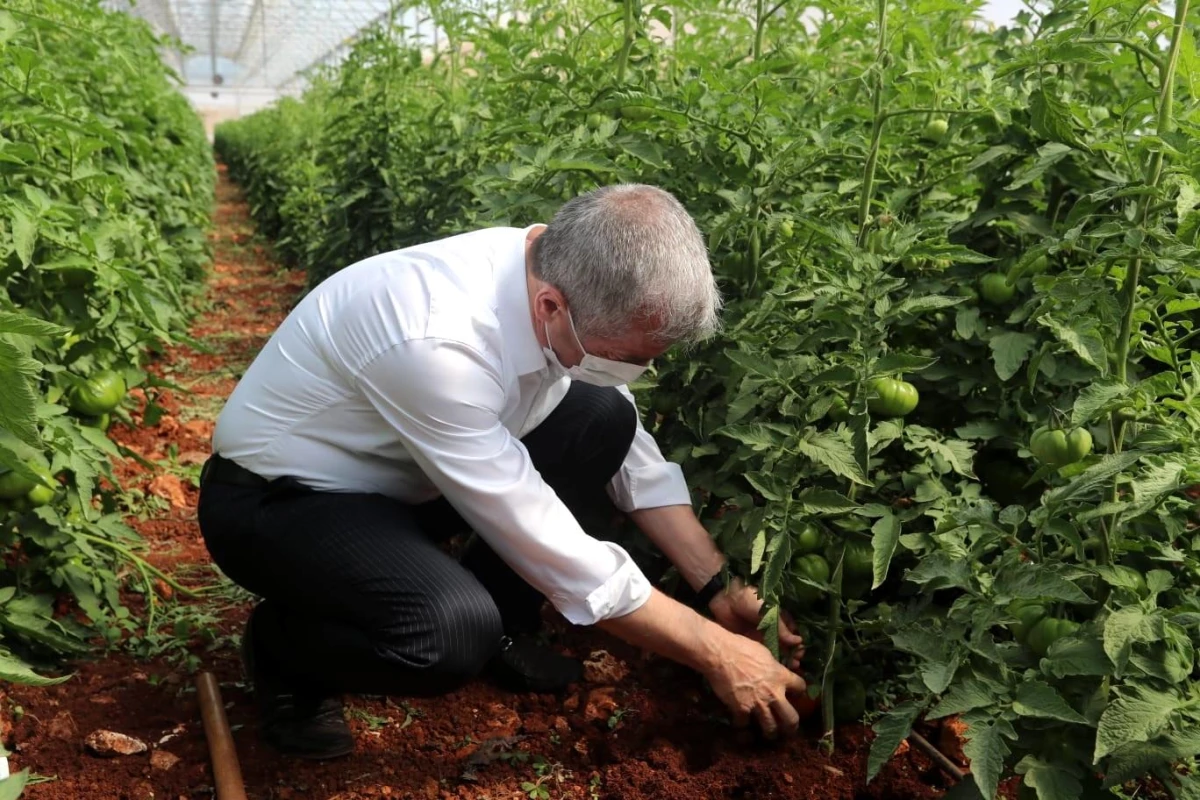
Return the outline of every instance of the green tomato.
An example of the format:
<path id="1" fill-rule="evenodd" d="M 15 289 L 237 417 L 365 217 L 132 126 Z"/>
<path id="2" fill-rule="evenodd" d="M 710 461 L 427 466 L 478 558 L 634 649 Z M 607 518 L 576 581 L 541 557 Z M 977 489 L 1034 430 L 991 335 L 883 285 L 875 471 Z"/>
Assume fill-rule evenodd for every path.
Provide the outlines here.
<path id="1" fill-rule="evenodd" d="M 34 482 L 10 470 L 0 473 L 0 499 L 11 500 L 22 498 L 37 485 Z"/>
<path id="2" fill-rule="evenodd" d="M 1090 432 L 1083 428 L 1077 428 L 1069 432 L 1043 427 L 1035 431 L 1030 440 L 1029 450 L 1040 463 L 1050 466 L 1060 467 L 1078 462 L 1092 452 L 1093 440 Z"/>
<path id="3" fill-rule="evenodd" d="M 836 423 L 845 421 L 850 417 L 848 406 L 844 398 L 837 396 L 833 400 L 831 405 L 826 414 L 831 421 Z"/>
<path id="4" fill-rule="evenodd" d="M 1007 608 L 1007 612 L 1016 618 L 1017 622 L 1010 624 L 1009 629 L 1017 641 L 1024 642 L 1032 628 L 1048 615 L 1048 609 L 1042 601 L 1030 599 L 1025 600 L 1019 599 L 1011 602 Z"/>
<path id="5" fill-rule="evenodd" d="M 979 292 L 984 301 L 992 305 L 1002 305 L 1010 301 L 1015 295 L 1016 287 L 1008 280 L 1007 276 L 1001 273 L 988 273 L 981 278 L 979 284 Z"/>
<path id="6" fill-rule="evenodd" d="M 842 723 L 851 723 L 860 720 L 866 712 L 866 688 L 862 681 L 852 676 L 836 679 L 834 686 L 834 711 L 835 721 Z"/>
<path id="7" fill-rule="evenodd" d="M 57 493 L 55 489 L 44 485 L 39 484 L 35 486 L 26 494 L 26 498 L 31 507 L 38 507 L 46 505 L 54 499 Z"/>
<path id="8" fill-rule="evenodd" d="M 844 572 L 845 577 L 863 579 L 873 577 L 874 571 L 874 553 L 872 541 L 859 538 L 855 538 L 847 541 L 845 545 Z"/>
<path id="9" fill-rule="evenodd" d="M 588 127 L 594 130 L 599 129 L 607 119 L 604 115 L 597 113 L 593 113 L 588 115 L 586 122 L 587 122 Z"/>
<path id="10" fill-rule="evenodd" d="M 911 383 L 895 378 L 881 378 L 873 381 L 872 388 L 876 396 L 869 398 L 868 405 L 872 413 L 884 417 L 902 417 L 912 412 L 917 406 L 919 402 L 919 394 L 916 388 Z"/>
<path id="11" fill-rule="evenodd" d="M 1078 623 L 1065 619 L 1047 616 L 1038 621 L 1030 630 L 1026 639 L 1026 643 L 1033 652 L 1039 656 L 1045 656 L 1049 648 L 1055 641 L 1075 633 L 1080 627 Z"/>
<path id="12" fill-rule="evenodd" d="M 944 139 L 948 131 L 949 126 L 947 120 L 939 118 L 934 118 L 927 123 L 922 133 L 923 138 L 934 143 L 941 143 Z"/>
<path id="13" fill-rule="evenodd" d="M 72 391 L 70 399 L 71 409 L 78 413 L 89 416 L 98 416 L 112 411 L 120 404 L 126 394 L 127 388 L 124 380 L 118 373 L 111 371 L 104 371 L 93 376 Z"/>
<path id="14" fill-rule="evenodd" d="M 822 555 L 813 553 L 799 556 L 793 560 L 793 571 L 799 576 L 821 584 L 828 583 L 830 576 L 830 567 L 828 562 Z M 797 582 L 795 593 L 797 597 L 802 603 L 810 604 L 819 598 L 824 593 L 815 587 L 803 583 Z"/>
<path id="15" fill-rule="evenodd" d="M 795 552 L 802 554 L 814 553 L 820 550 L 824 543 L 824 535 L 820 528 L 812 522 L 805 522 L 796 535 L 793 548 Z"/>
<path id="16" fill-rule="evenodd" d="M 784 219 L 779 223 L 778 232 L 781 238 L 785 240 L 789 240 L 793 238 L 794 234 L 794 222 L 790 219 Z"/>

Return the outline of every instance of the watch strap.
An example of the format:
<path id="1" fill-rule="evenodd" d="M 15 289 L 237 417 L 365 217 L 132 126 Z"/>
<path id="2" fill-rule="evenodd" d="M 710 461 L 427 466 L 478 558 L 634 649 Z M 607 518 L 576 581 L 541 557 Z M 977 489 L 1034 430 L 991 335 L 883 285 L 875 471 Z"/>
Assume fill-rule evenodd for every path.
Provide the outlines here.
<path id="1" fill-rule="evenodd" d="M 708 607 L 712 601 L 721 591 L 725 589 L 725 582 L 723 578 L 722 572 L 718 572 L 700 589 L 697 592 L 692 604 L 694 609 L 703 611 L 708 609 Z"/>

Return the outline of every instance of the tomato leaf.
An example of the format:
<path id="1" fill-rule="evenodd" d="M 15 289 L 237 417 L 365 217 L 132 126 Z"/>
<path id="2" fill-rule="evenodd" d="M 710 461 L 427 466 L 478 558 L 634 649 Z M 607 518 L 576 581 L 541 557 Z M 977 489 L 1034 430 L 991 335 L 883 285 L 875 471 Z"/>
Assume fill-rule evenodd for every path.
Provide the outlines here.
<path id="1" fill-rule="evenodd" d="M 971 575 L 969 566 L 963 559 L 951 558 L 948 554 L 939 552 L 921 559 L 917 566 L 909 571 L 905 576 L 906 581 L 926 586 L 927 591 L 945 588 L 969 589 L 971 582 Z"/>
<path id="2" fill-rule="evenodd" d="M 29 267 L 32 262 L 34 249 L 37 237 L 37 228 L 35 220 L 22 209 L 18 207 L 13 208 L 10 221 L 14 247 L 23 267 Z"/>
<path id="3" fill-rule="evenodd" d="M 1071 772 L 1057 765 L 1040 759 L 1034 756 L 1026 756 L 1015 767 L 1016 774 L 1024 775 L 1024 784 L 1035 790 L 1038 800 L 1077 800 L 1082 797 L 1083 788 L 1078 778 Z"/>
<path id="4" fill-rule="evenodd" d="M 1043 325 L 1051 330 L 1061 341 L 1069 346 L 1080 358 L 1100 371 L 1102 375 L 1108 374 L 1108 352 L 1102 335 L 1096 331 L 1090 323 L 1076 322 L 1077 327 L 1064 324 L 1049 317 L 1044 317 L 1038 320 Z"/>
<path id="5" fill-rule="evenodd" d="M 18 800 L 22 795 L 27 783 L 30 774 L 28 769 L 25 769 L 0 781 L 0 800 Z"/>
<path id="6" fill-rule="evenodd" d="M 1070 108 L 1055 95 L 1043 87 L 1033 92 L 1030 98 L 1030 108 L 1031 124 L 1036 131 L 1049 140 L 1059 142 L 1089 152 L 1089 148 L 1076 134 Z"/>
<path id="7" fill-rule="evenodd" d="M 750 574 L 753 575 L 757 574 L 762 565 L 762 561 L 766 550 L 766 532 L 760 529 L 755 536 L 751 550 L 751 555 Z"/>
<path id="8" fill-rule="evenodd" d="M 1128 451 L 1102 457 L 1100 462 L 1090 467 L 1066 485 L 1050 491 L 1045 497 L 1046 506 L 1052 507 L 1077 499 L 1094 491 L 1107 484 L 1112 477 L 1137 463 L 1146 454 L 1136 451 Z"/>
<path id="9" fill-rule="evenodd" d="M 69 329 L 24 313 L 19 313 L 0 311 L 0 334 L 14 334 L 32 336 L 54 336 L 68 333 Z"/>
<path id="10" fill-rule="evenodd" d="M 936 363 L 938 359 L 901 353 L 889 353 L 875 362 L 873 371 L 876 376 L 886 376 L 898 373 L 910 373 L 927 369 Z"/>
<path id="11" fill-rule="evenodd" d="M 1074 676 L 1103 676 L 1112 674 L 1113 668 L 1100 640 L 1092 636 L 1078 637 L 1063 637 L 1052 643 L 1045 658 L 1041 662 L 1041 669 L 1049 675 L 1059 678 Z"/>
<path id="12" fill-rule="evenodd" d="M 1094 763 L 1130 742 L 1144 742 L 1161 733 L 1169 723 L 1171 715 L 1179 708 L 1180 700 L 1176 692 L 1161 692 L 1143 686 L 1130 688 L 1107 705 L 1101 717 L 1096 736 Z"/>
<path id="13" fill-rule="evenodd" d="M 803 490 L 797 498 L 806 514 L 823 514 L 832 515 L 852 512 L 860 506 L 839 493 L 831 490 L 810 488 Z"/>
<path id="14" fill-rule="evenodd" d="M 1006 381 L 1015 376 L 1029 356 L 1037 342 L 1037 338 L 1029 334 L 1012 331 L 1008 331 L 991 338 L 989 343 L 996 372 L 1002 381 Z"/>
<path id="15" fill-rule="evenodd" d="M 791 559 L 792 547 L 790 536 L 781 534 L 774 538 L 779 543 L 777 548 L 771 554 L 764 572 L 760 595 L 764 598 L 775 597 L 783 574 Z"/>
<path id="16" fill-rule="evenodd" d="M 780 610 L 778 605 L 773 605 L 766 612 L 760 621 L 757 629 L 763 633 L 763 643 L 778 661 L 781 657 L 779 635 Z"/>
<path id="17" fill-rule="evenodd" d="M 1100 410 L 1110 406 L 1116 400 L 1127 396 L 1132 388 L 1127 385 L 1115 382 L 1094 382 L 1083 389 L 1077 398 L 1072 411 L 1071 420 L 1072 424 L 1078 426 L 1088 423 L 1094 420 Z"/>
<path id="18" fill-rule="evenodd" d="M 1079 587 L 1056 572 L 1057 568 L 1035 563 L 1010 563 L 1003 566 L 995 578 L 994 591 L 998 602 L 1008 602 L 1013 599 L 1027 599 L 1048 598 L 1073 603 L 1087 603 L 1091 600 Z"/>
<path id="19" fill-rule="evenodd" d="M 16 683 L 37 686 L 46 686 L 58 684 L 68 680 L 70 676 L 66 676 L 54 678 L 48 678 L 36 673 L 26 664 L 10 653 L 5 651 L 0 651 L 0 680 Z"/>
<path id="20" fill-rule="evenodd" d="M 1016 739 L 1016 735 L 1010 723 L 1004 720 L 998 720 L 994 723 L 986 723 L 978 721 L 970 723 L 965 735 L 966 741 L 963 747 L 964 754 L 970 759 L 972 778 L 979 788 L 982 795 L 987 798 L 995 798 L 1005 759 L 1011 752 L 1004 740 L 1005 736 Z"/>
<path id="21" fill-rule="evenodd" d="M 1155 641 L 1162 636 L 1162 617 L 1157 615 L 1148 615 L 1138 607 L 1132 606 L 1119 609 L 1113 613 L 1104 621 L 1104 651 L 1116 667 L 1116 675 L 1120 675 L 1128 661 L 1133 646 L 1136 642 Z"/>
<path id="22" fill-rule="evenodd" d="M 1197 53 L 1196 43 L 1191 29 L 1185 26 L 1179 31 L 1179 46 L 1177 74 L 1189 95 L 1194 99 L 1200 99 L 1200 57 Z"/>
<path id="23" fill-rule="evenodd" d="M 1070 723 L 1087 724 L 1087 719 L 1070 707 L 1060 693 L 1046 682 L 1036 681 L 1023 681 L 1018 687 L 1013 707 L 1016 713 L 1022 716 L 1057 720 Z"/>
<path id="24" fill-rule="evenodd" d="M 856 483 L 869 486 L 870 482 L 865 473 L 856 460 L 850 448 L 842 439 L 827 433 L 812 433 L 804 438 L 797 440 L 795 447 L 802 455 L 827 468 L 836 475 L 846 478 Z"/>
<path id="25" fill-rule="evenodd" d="M 29 380 L 42 371 L 42 365 L 27 356 L 13 344 L 0 338 L 0 427 L 8 430 L 26 443 L 41 447 L 35 424 L 37 399 Z"/>
<path id="26" fill-rule="evenodd" d="M 892 757 L 898 747 L 911 734 L 914 722 L 922 710 L 922 705 L 912 701 L 908 701 L 899 705 L 882 716 L 872 727 L 876 735 L 871 745 L 867 767 L 867 781 L 869 784 Z"/>
<path id="27" fill-rule="evenodd" d="M 1112 786 L 1139 777 L 1158 764 L 1175 762 L 1194 757 L 1200 753 L 1200 728 L 1193 728 L 1186 730 L 1174 731 L 1147 742 L 1131 742 L 1114 750 L 1108 761 L 1105 776 L 1105 786 Z"/>
<path id="28" fill-rule="evenodd" d="M 889 511 L 885 516 L 881 517 L 872 527 L 873 563 L 873 590 L 879 588 L 886 579 L 890 564 L 901 533 L 901 524 L 899 518 Z"/>
<path id="29" fill-rule="evenodd" d="M 973 677 L 968 677 L 950 688 L 940 701 L 927 715 L 929 719 L 936 719 L 994 705 L 1003 700 L 990 686 Z"/>

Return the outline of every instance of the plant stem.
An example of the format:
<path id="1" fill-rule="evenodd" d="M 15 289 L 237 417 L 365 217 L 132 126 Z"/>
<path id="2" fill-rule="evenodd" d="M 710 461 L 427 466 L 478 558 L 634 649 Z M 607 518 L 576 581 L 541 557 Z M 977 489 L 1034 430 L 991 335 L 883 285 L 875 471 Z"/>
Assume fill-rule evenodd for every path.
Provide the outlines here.
<path id="1" fill-rule="evenodd" d="M 835 722 L 834 704 L 835 700 L 834 688 L 830 678 L 833 666 L 837 660 L 837 647 L 841 629 L 841 598 L 845 548 L 843 540 L 831 578 L 831 590 L 828 597 L 828 605 L 826 639 L 826 657 L 821 684 L 822 740 L 828 752 L 832 752 L 834 745 L 833 735 Z"/>
<path id="2" fill-rule="evenodd" d="M 1173 86 L 1190 0 L 1179 0 L 1176 5 L 1171 43 L 1166 60 L 1160 63 L 1159 76 L 1160 89 L 1157 113 L 1156 135 L 1161 137 L 1171 132 L 1174 126 L 1173 113 Z M 1121 290 L 1124 311 L 1118 336 L 1115 369 L 1118 380 L 1122 383 L 1127 382 L 1128 362 L 1132 336 L 1132 327 L 1143 260 L 1139 254 L 1132 261 Z M 1150 191 L 1142 201 L 1138 221 L 1139 227 L 1146 228 L 1154 201 L 1153 195 L 1161 179 L 1164 160 L 1163 152 L 1159 150 L 1151 155 L 1146 167 L 1145 182 Z M 1111 563 L 1111 538 L 1116 532 L 1116 514 L 1102 531 L 1100 554 L 1102 565 Z M 1126 421 L 1118 417 L 1114 410 L 1111 420 L 1113 432 L 1112 451 L 1117 454 L 1122 450 Z M 1110 500 L 1116 502 L 1119 497 L 1120 476 L 1116 476 L 1110 491 Z"/>
<path id="3" fill-rule="evenodd" d="M 636 20 L 634 6 L 634 0 L 624 0 L 623 5 L 624 40 L 618 56 L 617 71 L 617 84 L 624 83 L 629 57 L 633 45 Z"/>
<path id="4" fill-rule="evenodd" d="M 148 562 L 129 549 L 113 541 L 91 534 L 81 532 L 76 534 L 81 537 L 114 550 L 124 556 L 132 562 L 140 569 L 144 569 L 162 580 L 169 586 L 181 594 L 191 597 L 198 597 L 204 590 L 191 589 L 180 584 L 164 572 Z"/>
<path id="5" fill-rule="evenodd" d="M 757 0 L 756 6 L 755 33 L 752 55 L 754 61 L 758 61 L 761 57 L 764 32 L 766 19 L 764 11 L 765 0 Z"/>
<path id="6" fill-rule="evenodd" d="M 883 72 L 885 65 L 887 34 L 887 0 L 877 0 L 877 12 L 879 31 L 877 54 L 874 70 L 872 91 L 873 97 L 873 120 L 872 137 L 864 172 L 860 195 L 858 244 L 861 248 L 866 242 L 878 155 L 884 124 L 887 118 L 883 111 L 882 95 L 883 91 Z"/>

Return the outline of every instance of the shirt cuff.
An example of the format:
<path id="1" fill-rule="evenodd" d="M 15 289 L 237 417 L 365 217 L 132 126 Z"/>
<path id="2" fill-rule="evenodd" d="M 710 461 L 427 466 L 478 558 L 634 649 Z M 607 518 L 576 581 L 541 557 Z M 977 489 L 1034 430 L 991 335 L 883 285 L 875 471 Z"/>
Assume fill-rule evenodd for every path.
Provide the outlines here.
<path id="1" fill-rule="evenodd" d="M 608 619 L 624 616 L 640 608 L 649 598 L 652 592 L 650 583 L 627 552 L 620 546 L 610 542 L 603 542 L 616 556 L 620 565 L 607 580 L 581 600 L 564 596 L 552 596 L 551 601 L 559 612 L 572 624 L 587 626 Z"/>
<path id="2" fill-rule="evenodd" d="M 623 467 L 616 479 L 609 484 L 609 494 L 617 508 L 623 512 L 674 505 L 692 506 L 692 500 L 681 466 L 673 462 L 662 462 L 634 468 Z"/>

